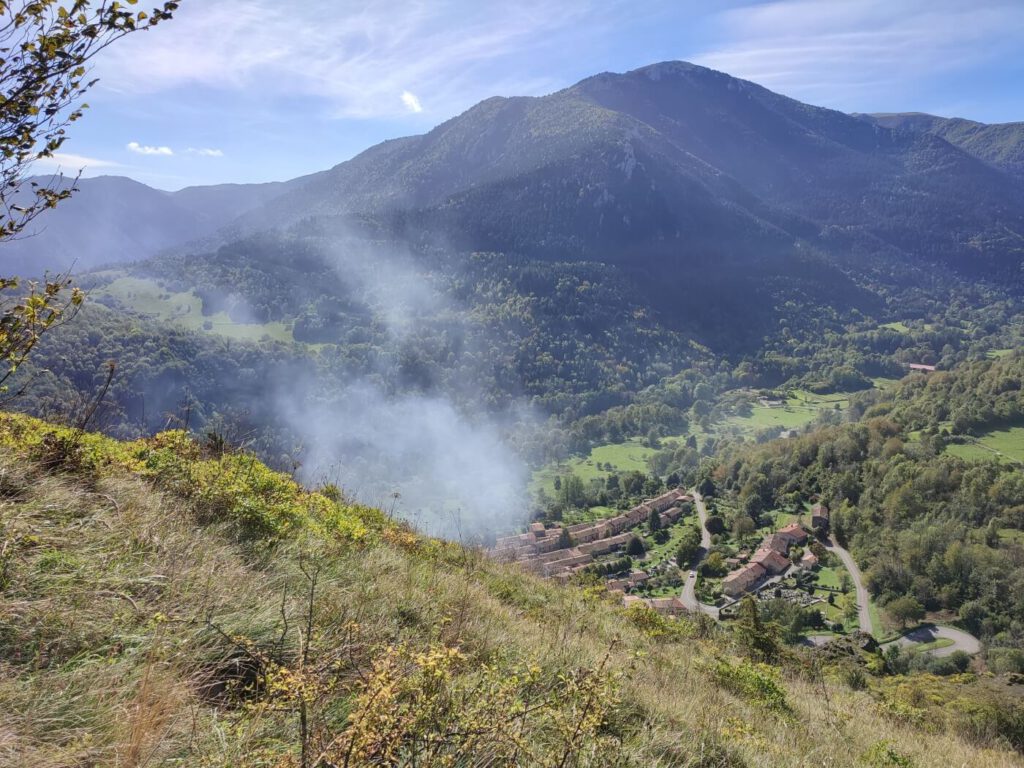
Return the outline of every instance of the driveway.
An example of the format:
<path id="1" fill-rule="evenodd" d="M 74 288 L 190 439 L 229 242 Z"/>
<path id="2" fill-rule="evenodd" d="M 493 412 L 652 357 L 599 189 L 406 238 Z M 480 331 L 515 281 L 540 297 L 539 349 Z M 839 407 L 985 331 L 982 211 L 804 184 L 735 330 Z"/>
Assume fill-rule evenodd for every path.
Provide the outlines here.
<path id="1" fill-rule="evenodd" d="M 925 625 L 907 633 L 901 637 L 882 646 L 883 648 L 894 643 L 904 646 L 911 646 L 921 643 L 928 643 L 940 639 L 947 639 L 952 641 L 952 645 L 925 651 L 936 657 L 946 657 L 957 651 L 962 651 L 973 656 L 981 651 L 980 641 L 969 633 L 952 627 L 936 625 Z"/>
<path id="2" fill-rule="evenodd" d="M 869 608 L 869 597 L 868 592 L 864 584 L 862 575 L 855 561 L 848 551 L 841 547 L 832 535 L 826 548 L 836 553 L 850 574 L 855 587 L 858 609 L 859 628 L 863 632 L 874 634 Z"/>

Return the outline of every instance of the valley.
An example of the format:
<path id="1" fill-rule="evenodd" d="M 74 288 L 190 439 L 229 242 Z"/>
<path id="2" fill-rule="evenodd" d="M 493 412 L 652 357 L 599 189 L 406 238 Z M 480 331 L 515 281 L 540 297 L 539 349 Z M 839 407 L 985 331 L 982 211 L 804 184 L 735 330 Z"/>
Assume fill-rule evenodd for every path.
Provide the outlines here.
<path id="1" fill-rule="evenodd" d="M 502 22 L 523 33 L 478 39 L 478 7 L 464 20 L 476 35 L 426 48 L 402 25 L 436 16 L 437 8 L 404 9 L 369 27 L 376 5 L 339 30 L 340 8 L 302 28 L 303 7 L 209 3 L 141 10 L 118 4 L 25 3 L 0 32 L 34 31 L 0 63 L 0 83 L 29 76 L 28 86 L 0 91 L 5 133 L 0 238 L 10 276 L 0 286 L 0 765 L 241 768 L 441 767 L 662 768 L 1024 766 L 1024 124 L 818 106 L 701 64 L 668 60 L 613 72 L 495 79 L 489 59 L 588 11 L 521 8 Z M 155 138 L 108 128 L 82 138 L 125 135 L 110 160 L 60 151 L 86 90 L 91 52 L 181 14 L 204 52 L 186 63 L 159 46 L 125 55 L 98 104 L 136 90 L 118 118 Z M 239 184 L 194 184 L 217 163 L 242 171 Z M 47 176 L 74 158 L 112 175 Z M 458 77 L 437 78 L 430 69 L 458 55 Z M 366 69 L 379 45 L 403 55 Z M 304 120 L 312 127 L 295 148 L 284 141 Z M 765 4 L 761 23 L 786 5 Z"/>

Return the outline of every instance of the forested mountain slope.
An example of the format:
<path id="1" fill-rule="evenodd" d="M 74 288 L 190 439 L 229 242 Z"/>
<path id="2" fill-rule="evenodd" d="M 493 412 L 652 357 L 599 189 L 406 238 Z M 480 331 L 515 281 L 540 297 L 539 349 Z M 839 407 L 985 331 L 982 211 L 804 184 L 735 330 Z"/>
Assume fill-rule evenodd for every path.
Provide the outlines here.
<path id="1" fill-rule="evenodd" d="M 674 61 L 620 74 L 602 74 L 544 98 L 489 99 L 424 135 L 381 144 L 246 217 L 250 228 L 287 224 L 307 218 L 370 214 L 411 237 L 443 236 L 469 248 L 612 260 L 670 277 L 676 269 L 699 268 L 709 272 L 709 255 L 734 265 L 786 270 L 798 241 L 806 241 L 843 260 L 882 253 L 889 259 L 946 263 L 969 274 L 998 275 L 1019 281 L 1024 189 L 1016 179 L 928 132 L 895 131 L 837 112 L 806 105 L 712 70 Z"/>
<path id="2" fill-rule="evenodd" d="M 868 114 L 861 116 L 881 126 L 937 134 L 950 143 L 995 166 L 1003 169 L 1024 179 L 1024 123 L 1018 122 L 995 124 L 987 124 L 961 118 L 947 118 L 921 113 Z"/>

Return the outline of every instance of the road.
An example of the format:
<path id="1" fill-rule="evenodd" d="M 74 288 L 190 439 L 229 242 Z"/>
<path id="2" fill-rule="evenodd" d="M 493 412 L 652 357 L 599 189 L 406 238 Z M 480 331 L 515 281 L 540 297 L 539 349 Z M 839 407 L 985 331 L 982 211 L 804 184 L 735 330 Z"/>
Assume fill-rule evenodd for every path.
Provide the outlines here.
<path id="1" fill-rule="evenodd" d="M 834 536 L 830 537 L 827 549 L 836 553 L 850 574 L 855 587 L 858 609 L 859 628 L 863 632 L 874 634 L 869 607 L 869 593 L 864 585 L 862 575 L 855 561 L 848 551 L 840 546 Z"/>
<path id="2" fill-rule="evenodd" d="M 952 645 L 926 651 L 932 655 L 938 657 L 948 656 L 957 651 L 963 651 L 971 655 L 977 654 L 981 649 L 980 641 L 971 634 L 952 627 L 935 625 L 925 625 L 907 633 L 898 639 L 882 645 L 883 648 L 894 643 L 898 643 L 903 646 L 910 646 L 920 643 L 932 642 L 941 638 L 951 640 Z"/>
<path id="3" fill-rule="evenodd" d="M 719 608 L 701 603 L 696 596 L 695 589 L 697 578 L 697 573 L 695 569 L 689 572 L 680 598 L 686 608 L 691 611 L 701 611 L 717 619 L 719 615 Z M 696 559 L 695 568 L 707 555 L 711 546 L 711 537 L 706 527 L 707 509 L 701 496 L 695 489 L 690 492 L 693 496 L 700 523 L 701 539 L 701 548 Z"/>

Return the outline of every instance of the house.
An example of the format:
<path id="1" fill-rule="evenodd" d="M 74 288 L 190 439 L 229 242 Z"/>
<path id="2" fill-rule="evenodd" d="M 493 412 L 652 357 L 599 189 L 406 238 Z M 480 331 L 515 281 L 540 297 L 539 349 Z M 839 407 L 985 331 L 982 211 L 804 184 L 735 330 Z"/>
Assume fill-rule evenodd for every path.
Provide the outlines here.
<path id="1" fill-rule="evenodd" d="M 790 537 L 779 533 L 774 533 L 766 536 L 761 545 L 761 549 L 770 549 L 786 556 L 793 541 Z"/>
<path id="2" fill-rule="evenodd" d="M 649 575 L 643 571 L 637 571 L 624 578 L 610 580 L 606 582 L 606 587 L 611 591 L 619 591 L 624 592 L 628 589 L 638 586 L 649 579 Z"/>
<path id="3" fill-rule="evenodd" d="M 544 523 L 537 521 L 539 522 L 534 522 L 529 525 L 528 530 L 529 532 L 534 534 L 537 537 L 542 537 L 546 535 L 546 529 Z"/>
<path id="4" fill-rule="evenodd" d="M 918 364 L 909 364 L 909 370 L 916 372 L 927 373 L 936 371 L 936 365 Z"/>
<path id="5" fill-rule="evenodd" d="M 591 542 L 577 545 L 577 548 L 581 551 L 593 555 L 602 555 L 624 546 L 628 544 L 629 540 L 634 537 L 632 533 L 628 532 L 619 535 L 601 539 Z"/>
<path id="6" fill-rule="evenodd" d="M 723 579 L 722 584 L 723 593 L 731 598 L 749 591 L 762 581 L 767 575 L 765 568 L 759 564 L 752 563 L 730 573 Z"/>
<path id="7" fill-rule="evenodd" d="M 762 548 L 757 551 L 751 559 L 751 563 L 760 565 L 766 571 L 772 575 L 777 575 L 786 571 L 791 565 L 790 561 L 785 557 L 776 551 Z"/>
<path id="8" fill-rule="evenodd" d="M 819 558 L 809 550 L 803 554 L 800 560 L 800 567 L 810 570 L 818 566 L 819 562 Z"/>
<path id="9" fill-rule="evenodd" d="M 660 614 L 670 616 L 677 616 L 686 613 L 686 608 L 683 602 L 677 597 L 669 597 L 667 598 L 651 598 L 646 601 L 649 606 Z"/>
<path id="10" fill-rule="evenodd" d="M 685 492 L 681 489 L 677 488 L 667 492 L 653 499 L 648 500 L 644 503 L 649 509 L 653 509 L 659 513 L 663 512 L 685 496 Z"/>
<path id="11" fill-rule="evenodd" d="M 776 535 L 787 538 L 791 544 L 803 545 L 807 541 L 808 536 L 805 530 L 799 524 L 794 522 L 787 525 L 780 529 Z"/>
<path id="12" fill-rule="evenodd" d="M 825 505 L 819 503 L 812 508 L 811 524 L 815 528 L 828 529 L 830 522 L 830 509 Z"/>

